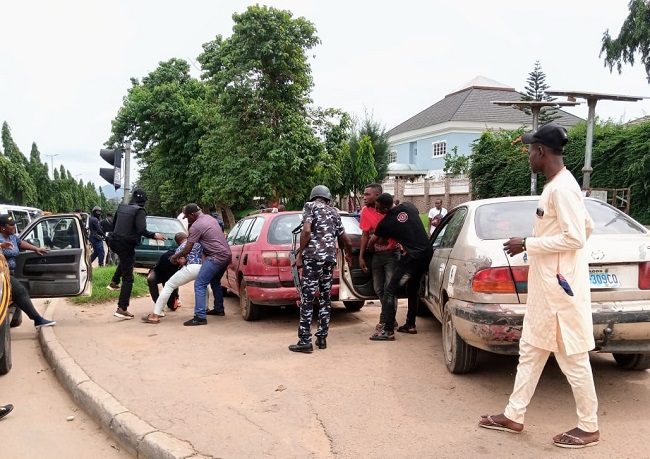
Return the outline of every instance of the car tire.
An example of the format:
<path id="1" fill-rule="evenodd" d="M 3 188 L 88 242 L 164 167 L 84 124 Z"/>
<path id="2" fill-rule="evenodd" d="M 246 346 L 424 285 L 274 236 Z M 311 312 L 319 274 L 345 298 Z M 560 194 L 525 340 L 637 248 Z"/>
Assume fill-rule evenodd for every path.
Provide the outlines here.
<path id="1" fill-rule="evenodd" d="M 17 308 L 16 309 L 12 319 L 10 323 L 10 327 L 15 328 L 13 327 L 17 327 L 21 325 L 23 321 L 23 315 L 21 310 Z"/>
<path id="2" fill-rule="evenodd" d="M 256 304 L 251 301 L 247 291 L 247 285 L 245 280 L 242 280 L 239 290 L 240 306 L 242 317 L 247 321 L 255 321 L 260 318 L 261 306 Z"/>
<path id="3" fill-rule="evenodd" d="M 443 352 L 446 366 L 449 372 L 456 374 L 461 374 L 473 372 L 476 368 L 477 364 L 478 349 L 467 344 L 458 334 L 453 323 L 453 318 L 449 306 L 445 305 L 442 324 L 442 330 Z"/>
<path id="4" fill-rule="evenodd" d="M 639 371 L 645 370 L 650 368 L 650 356 L 643 354 L 629 354 L 613 353 L 613 357 L 619 367 L 626 370 Z"/>
<path id="5" fill-rule="evenodd" d="M 12 367 L 11 348 L 11 344 L 10 325 L 8 320 L 5 320 L 1 326 L 0 324 L 0 345 L 2 348 L 2 357 L 0 357 L 0 375 L 4 375 L 8 373 Z"/>
<path id="6" fill-rule="evenodd" d="M 343 301 L 344 306 L 345 306 L 348 311 L 359 311 L 364 306 L 365 302 L 365 300 L 361 300 L 355 301 L 357 300 L 353 301 Z"/>

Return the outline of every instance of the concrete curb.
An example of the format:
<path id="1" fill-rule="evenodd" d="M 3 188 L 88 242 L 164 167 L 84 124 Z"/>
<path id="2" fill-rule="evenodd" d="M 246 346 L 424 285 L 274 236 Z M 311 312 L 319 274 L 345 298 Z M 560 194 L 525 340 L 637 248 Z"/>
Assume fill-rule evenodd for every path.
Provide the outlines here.
<path id="1" fill-rule="evenodd" d="M 39 330 L 39 339 L 44 355 L 64 389 L 70 394 L 76 403 L 128 452 L 139 459 L 208 459 L 212 456 L 205 456 L 196 451 L 190 443 L 159 430 L 140 418 L 117 400 L 114 396 L 94 382 L 74 360 L 57 340 L 54 327 L 46 327 Z M 56 308 L 54 302 L 50 301 L 46 308 L 44 317 L 51 320 Z"/>

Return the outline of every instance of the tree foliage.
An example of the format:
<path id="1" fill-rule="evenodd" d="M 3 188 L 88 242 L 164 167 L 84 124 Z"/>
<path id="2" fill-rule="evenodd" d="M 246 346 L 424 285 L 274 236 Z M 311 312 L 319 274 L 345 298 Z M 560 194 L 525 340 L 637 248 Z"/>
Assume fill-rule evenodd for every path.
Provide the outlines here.
<path id="1" fill-rule="evenodd" d="M 141 167 L 138 185 L 147 190 L 149 197 L 148 208 L 151 212 L 174 215 L 179 212 L 182 205 L 188 202 L 200 202 L 201 193 L 197 185 L 202 175 L 201 166 L 195 162 L 200 153 L 200 139 L 205 133 L 203 119 L 205 100 L 205 84 L 190 76 L 190 65 L 182 59 L 172 59 L 162 63 L 140 81 L 132 78 L 132 84 L 117 115 L 112 124 L 112 136 L 106 144 L 111 147 L 121 145 L 128 140 L 132 142 L 132 150 Z"/>
<path id="2" fill-rule="evenodd" d="M 641 62 L 645 67 L 649 83 L 650 81 L 650 3 L 646 0 L 631 0 L 628 5 L 629 13 L 622 25 L 617 38 L 612 38 L 608 30 L 603 34 L 601 50 L 599 56 L 604 56 L 604 65 L 610 69 L 610 73 L 615 66 L 620 75 L 624 63 L 634 67 L 636 60 L 636 55 L 640 54 Z"/>
<path id="3" fill-rule="evenodd" d="M 557 98 L 549 96 L 546 92 L 550 87 L 546 82 L 546 75 L 542 70 L 540 61 L 535 61 L 534 68 L 529 74 L 525 90 L 526 94 L 522 96 L 522 100 L 527 101 L 553 101 Z M 548 123 L 558 118 L 557 110 L 552 107 L 542 107 L 540 111 L 538 121 L 540 126 Z M 530 116 L 532 113 L 529 108 L 524 108 L 523 111 Z"/>
<path id="4" fill-rule="evenodd" d="M 445 156 L 445 165 L 443 171 L 454 176 L 458 176 L 466 174 L 469 170 L 470 164 L 470 157 L 465 155 L 458 155 L 458 147 L 454 146 L 451 152 L 447 152 Z"/>
<path id="5" fill-rule="evenodd" d="M 645 224 L 650 223 L 650 209 L 647 204 L 650 200 L 650 122 L 628 125 L 624 125 L 608 122 L 595 124 L 592 151 L 592 164 L 593 172 L 590 180 L 592 188 L 606 188 L 619 189 L 631 187 L 631 216 Z M 523 129 L 513 131 L 493 130 L 486 131 L 474 144 L 470 173 L 473 198 L 478 199 L 503 196 L 527 195 L 529 191 L 530 177 L 527 148 L 518 141 Z M 564 152 L 564 164 L 573 174 L 578 182 L 582 183 L 586 138 L 586 123 L 580 123 L 568 130 L 569 140 Z M 542 187 L 545 182 L 544 176 L 538 175 L 538 189 Z"/>
<path id="6" fill-rule="evenodd" d="M 111 206 L 102 193 L 98 193 L 94 185 L 90 182 L 85 185 L 72 179 L 72 174 L 62 165 L 59 170 L 54 170 L 54 179 L 50 180 L 48 173 L 48 166 L 41 161 L 40 154 L 36 142 L 32 144 L 29 159 L 25 157 L 13 140 L 8 123 L 4 122 L 2 128 L 2 148 L 0 152 L 0 198 L 2 202 L 34 207 L 53 212 L 69 212 L 78 207 L 89 212 L 93 206 L 99 205 L 104 209 L 110 210 Z"/>
<path id="7" fill-rule="evenodd" d="M 293 19 L 291 12 L 264 6 L 250 6 L 245 12 L 233 15 L 234 24 L 232 36 L 225 39 L 219 36 L 203 46 L 204 50 L 198 59 L 203 69 L 203 77 L 210 89 L 211 115 L 207 120 L 208 132 L 203 141 L 201 160 L 206 168 L 201 183 L 204 200 L 214 199 L 230 204 L 242 204 L 254 196 L 263 196 L 273 203 L 282 198 L 291 199 L 307 197 L 316 170 L 322 165 L 330 163 L 329 153 L 317 135 L 315 121 L 308 107 L 313 82 L 306 52 L 320 42 L 313 24 L 302 17 Z"/>

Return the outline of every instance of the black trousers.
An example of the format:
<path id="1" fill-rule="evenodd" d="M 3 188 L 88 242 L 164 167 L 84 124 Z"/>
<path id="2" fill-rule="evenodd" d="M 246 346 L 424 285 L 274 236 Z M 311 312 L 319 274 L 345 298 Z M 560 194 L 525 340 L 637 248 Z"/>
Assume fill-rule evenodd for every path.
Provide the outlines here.
<path id="1" fill-rule="evenodd" d="M 153 301 L 156 302 L 159 296 L 159 291 L 158 284 L 162 284 L 164 286 L 169 279 L 169 277 L 162 279 L 156 273 L 153 269 L 148 273 L 147 279 L 149 290 L 151 296 Z M 167 302 L 168 309 L 174 309 L 174 304 L 179 295 L 178 289 L 175 289 L 172 293 Z"/>
<path id="2" fill-rule="evenodd" d="M 112 278 L 112 282 L 119 283 L 121 278 L 121 287 L 118 302 L 118 307 L 125 310 L 128 308 L 134 280 L 135 244 L 118 238 L 114 236 L 112 240 L 112 250 L 119 256 L 119 262 Z"/>
<path id="3" fill-rule="evenodd" d="M 12 300 L 14 304 L 28 316 L 31 320 L 35 320 L 40 317 L 41 317 L 35 308 L 32 302 L 28 292 L 24 286 L 12 275 L 10 277 L 12 293 Z"/>
<path id="4" fill-rule="evenodd" d="M 397 307 L 397 293 L 399 286 L 406 282 L 406 287 L 408 299 L 408 307 L 406 325 L 415 327 L 417 308 L 419 299 L 418 297 L 421 279 L 428 269 L 431 256 L 425 257 L 421 259 L 414 259 L 408 254 L 401 257 L 391 278 L 384 292 L 384 301 L 382 304 L 382 314 L 385 318 L 384 327 L 389 332 L 393 331 Z"/>

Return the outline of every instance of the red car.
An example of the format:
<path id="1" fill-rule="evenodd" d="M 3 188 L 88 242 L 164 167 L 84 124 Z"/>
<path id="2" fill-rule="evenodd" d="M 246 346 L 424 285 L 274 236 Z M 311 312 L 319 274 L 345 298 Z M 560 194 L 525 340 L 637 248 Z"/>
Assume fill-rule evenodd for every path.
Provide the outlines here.
<path id="1" fill-rule="evenodd" d="M 232 261 L 222 279 L 222 287 L 238 295 L 243 318 L 248 321 L 259 319 L 262 306 L 282 306 L 296 304 L 299 298 L 293 281 L 289 254 L 292 249 L 293 237 L 292 231 L 300 225 L 302 212 L 297 211 L 269 213 L 264 212 L 246 217 L 239 221 L 228 234 L 227 240 L 232 252 Z M 346 232 L 350 237 L 358 255 L 361 233 L 357 219 L 345 213 L 340 213 Z M 340 297 L 339 292 L 339 272 L 337 268 L 334 273 L 334 281 L 332 289 L 332 299 L 342 300 L 347 309 L 355 311 L 361 309 L 365 301 L 352 297 Z"/>

